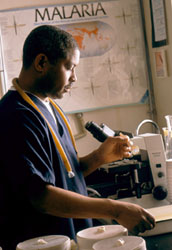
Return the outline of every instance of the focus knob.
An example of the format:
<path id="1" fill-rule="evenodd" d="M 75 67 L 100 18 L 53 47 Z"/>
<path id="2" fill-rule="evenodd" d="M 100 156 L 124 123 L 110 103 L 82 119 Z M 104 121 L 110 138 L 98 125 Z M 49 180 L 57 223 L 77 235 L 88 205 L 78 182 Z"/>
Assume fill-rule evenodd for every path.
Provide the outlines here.
<path id="1" fill-rule="evenodd" d="M 159 186 L 154 187 L 153 191 L 153 195 L 155 199 L 160 200 L 162 200 L 166 198 L 167 196 L 167 189 L 164 187 L 159 185 Z"/>

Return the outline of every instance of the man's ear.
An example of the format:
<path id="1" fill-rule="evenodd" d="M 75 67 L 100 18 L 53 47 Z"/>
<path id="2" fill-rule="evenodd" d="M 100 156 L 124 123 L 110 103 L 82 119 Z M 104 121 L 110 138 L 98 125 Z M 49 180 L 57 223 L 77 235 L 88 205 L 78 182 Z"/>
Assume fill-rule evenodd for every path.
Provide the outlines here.
<path id="1" fill-rule="evenodd" d="M 46 67 L 48 60 L 47 56 L 44 54 L 38 54 L 35 59 L 34 62 L 35 70 L 41 73 L 46 69 Z"/>

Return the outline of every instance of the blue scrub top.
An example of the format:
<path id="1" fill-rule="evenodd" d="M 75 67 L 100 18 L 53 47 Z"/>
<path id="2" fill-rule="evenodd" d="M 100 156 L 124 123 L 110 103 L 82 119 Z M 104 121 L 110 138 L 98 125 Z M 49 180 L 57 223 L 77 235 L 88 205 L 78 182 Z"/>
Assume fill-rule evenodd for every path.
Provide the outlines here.
<path id="1" fill-rule="evenodd" d="M 57 234 L 66 235 L 75 240 L 76 233 L 80 230 L 92 226 L 92 219 L 80 219 L 62 218 L 44 214 L 37 211 L 31 206 L 28 196 L 33 196 L 42 190 L 47 183 L 65 189 L 70 190 L 87 196 L 86 185 L 79 164 L 78 159 L 67 128 L 63 120 L 57 111 L 53 107 L 55 116 L 57 120 L 58 127 L 52 116 L 44 104 L 36 96 L 29 95 L 34 102 L 48 120 L 61 143 L 71 165 L 72 169 L 75 174 L 75 178 L 69 178 L 68 174 L 61 157 L 56 147 L 46 122 L 40 113 L 23 100 L 17 91 L 10 90 L 0 101 L 0 112 L 1 116 L 0 129 L 0 147 L 1 151 L 0 164 L 0 246 L 5 250 L 13 250 L 19 242 L 32 238 L 47 235 Z M 28 187 L 32 184 L 32 189 L 28 192 Z"/>

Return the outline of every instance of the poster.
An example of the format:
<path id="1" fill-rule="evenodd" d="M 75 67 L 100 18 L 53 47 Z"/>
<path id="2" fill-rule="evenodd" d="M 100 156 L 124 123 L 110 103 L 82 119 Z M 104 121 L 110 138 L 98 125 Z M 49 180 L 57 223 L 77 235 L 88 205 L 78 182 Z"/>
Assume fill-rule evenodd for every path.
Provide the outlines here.
<path id="1" fill-rule="evenodd" d="M 155 56 L 155 67 L 156 77 L 161 78 L 167 77 L 168 76 L 167 71 L 167 67 L 166 52 L 164 49 L 160 49 L 162 50 L 156 51 L 154 52 Z"/>
<path id="2" fill-rule="evenodd" d="M 78 43 L 81 53 L 80 63 L 77 67 L 76 71 L 77 75 L 77 81 L 74 85 L 70 93 L 65 95 L 62 99 L 56 101 L 63 109 L 67 113 L 82 112 L 107 107 L 143 103 L 148 99 L 148 83 L 149 85 L 146 59 L 145 46 L 141 16 L 139 0 L 110 0 L 108 1 L 97 1 L 58 5 L 40 6 L 29 8 L 0 11 L 0 42 L 2 53 L 3 67 L 1 77 L 4 81 L 3 89 L 4 93 L 10 88 L 12 78 L 18 76 L 22 63 L 22 49 L 25 38 L 32 29 L 40 25 L 47 24 L 56 25 L 69 32 L 74 36 Z"/>
<path id="3" fill-rule="evenodd" d="M 150 0 L 151 19 L 152 25 L 152 46 L 153 48 L 160 47 L 166 45 L 167 45 L 167 34 L 166 23 L 165 8 L 165 4 L 164 0 Z"/>

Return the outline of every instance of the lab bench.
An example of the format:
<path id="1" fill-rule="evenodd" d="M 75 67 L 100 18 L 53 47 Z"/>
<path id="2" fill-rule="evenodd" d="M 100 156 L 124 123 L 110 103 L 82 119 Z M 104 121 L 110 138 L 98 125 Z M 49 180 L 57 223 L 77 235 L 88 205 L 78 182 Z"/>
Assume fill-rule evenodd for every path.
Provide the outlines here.
<path id="1" fill-rule="evenodd" d="M 167 233 L 165 234 L 157 235 L 145 237 L 142 238 L 144 238 L 146 242 L 147 250 L 172 250 L 172 233 Z"/>

